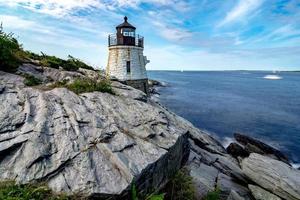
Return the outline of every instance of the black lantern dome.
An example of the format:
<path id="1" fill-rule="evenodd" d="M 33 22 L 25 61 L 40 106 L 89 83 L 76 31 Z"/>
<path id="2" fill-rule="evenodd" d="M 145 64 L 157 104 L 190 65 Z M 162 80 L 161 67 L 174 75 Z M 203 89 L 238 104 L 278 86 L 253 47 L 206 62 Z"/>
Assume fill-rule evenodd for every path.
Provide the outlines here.
<path id="1" fill-rule="evenodd" d="M 115 34 L 109 35 L 108 41 L 109 45 L 110 46 L 125 45 L 130 46 L 134 46 L 143 47 L 144 43 L 144 40 L 142 36 L 136 35 L 136 31 L 135 33 L 136 28 L 128 22 L 128 19 L 125 15 L 124 20 L 124 22 L 116 27 L 117 33 Z"/>
<path id="2" fill-rule="evenodd" d="M 128 19 L 126 15 L 124 18 L 124 22 L 116 27 L 117 31 L 118 29 L 127 28 L 135 30 L 137 28 L 135 27 L 129 23 L 128 24 Z"/>

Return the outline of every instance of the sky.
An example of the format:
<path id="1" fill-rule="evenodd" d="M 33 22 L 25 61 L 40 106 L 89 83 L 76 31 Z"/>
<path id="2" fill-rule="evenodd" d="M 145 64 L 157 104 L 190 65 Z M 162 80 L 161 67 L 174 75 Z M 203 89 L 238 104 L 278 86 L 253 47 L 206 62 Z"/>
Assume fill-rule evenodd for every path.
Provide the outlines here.
<path id="1" fill-rule="evenodd" d="M 108 55 L 107 38 L 108 34 L 114 33 L 117 25 L 123 22 L 123 17 L 128 15 L 128 21 L 137 27 L 137 33 L 145 37 L 145 46 L 144 53 L 151 62 L 147 66 L 147 70 L 300 70 L 300 0 L 0 0 L 0 20 L 3 24 L 4 31 L 13 32 L 25 49 L 38 53 L 42 52 L 64 58 L 71 55 L 80 59 L 97 68 L 106 68 Z"/>

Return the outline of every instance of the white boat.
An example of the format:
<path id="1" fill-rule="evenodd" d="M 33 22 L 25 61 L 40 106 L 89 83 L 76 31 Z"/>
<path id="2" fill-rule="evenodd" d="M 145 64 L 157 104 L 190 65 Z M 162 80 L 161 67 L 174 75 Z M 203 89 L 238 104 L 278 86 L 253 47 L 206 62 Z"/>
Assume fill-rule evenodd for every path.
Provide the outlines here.
<path id="1" fill-rule="evenodd" d="M 283 78 L 277 75 L 267 75 L 262 78 L 272 80 L 279 80 Z"/>

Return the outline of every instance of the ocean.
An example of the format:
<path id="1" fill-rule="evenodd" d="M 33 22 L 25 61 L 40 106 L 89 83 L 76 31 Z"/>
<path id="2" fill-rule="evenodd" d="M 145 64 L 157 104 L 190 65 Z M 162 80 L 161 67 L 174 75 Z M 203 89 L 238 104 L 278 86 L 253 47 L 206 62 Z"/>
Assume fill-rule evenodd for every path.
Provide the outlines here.
<path id="1" fill-rule="evenodd" d="M 290 160 L 294 163 L 300 163 L 300 72 L 278 72 L 256 71 L 188 71 L 184 72 L 176 71 L 148 71 L 149 78 L 165 82 L 167 87 L 159 87 L 159 101 L 170 110 L 188 120 L 200 129 L 208 131 L 218 139 L 226 146 L 233 140 L 233 133 L 238 132 L 254 137 L 280 150 L 289 156 Z"/>

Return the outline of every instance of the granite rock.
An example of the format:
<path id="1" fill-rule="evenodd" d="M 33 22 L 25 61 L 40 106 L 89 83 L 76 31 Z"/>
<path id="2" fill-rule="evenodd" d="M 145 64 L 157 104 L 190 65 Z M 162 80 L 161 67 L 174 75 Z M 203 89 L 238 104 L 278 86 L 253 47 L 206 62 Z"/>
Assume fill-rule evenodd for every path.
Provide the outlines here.
<path id="1" fill-rule="evenodd" d="M 255 183 L 272 193 L 284 199 L 289 200 L 300 200 L 300 171 L 295 169 L 291 167 L 285 163 L 265 156 L 259 155 L 261 154 L 252 153 L 249 157 L 244 159 L 241 164 L 242 169 L 245 175 Z"/>
<path id="2" fill-rule="evenodd" d="M 255 198 L 257 200 L 280 200 L 282 199 L 277 196 L 269 192 L 258 186 L 252 185 L 248 185 L 248 187 L 251 191 L 251 192 Z"/>

